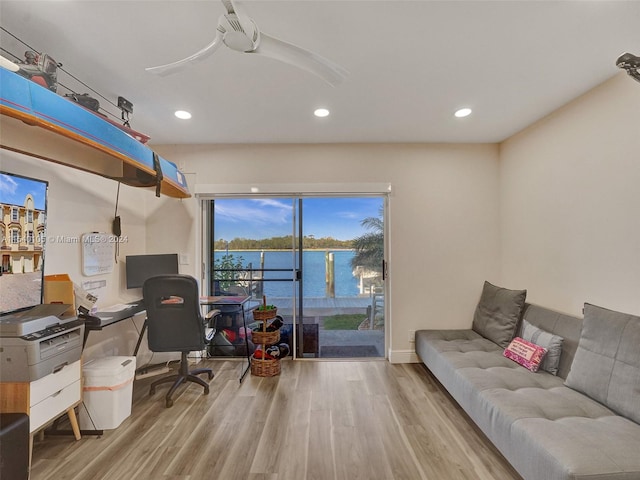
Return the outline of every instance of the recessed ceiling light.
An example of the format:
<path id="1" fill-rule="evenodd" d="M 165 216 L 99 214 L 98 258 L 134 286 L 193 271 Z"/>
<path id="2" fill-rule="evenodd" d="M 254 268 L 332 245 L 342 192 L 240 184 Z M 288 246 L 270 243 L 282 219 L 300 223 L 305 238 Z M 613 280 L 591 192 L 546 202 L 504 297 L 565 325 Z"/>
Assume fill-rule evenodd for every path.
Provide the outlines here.
<path id="1" fill-rule="evenodd" d="M 461 108 L 454 113 L 455 117 L 462 118 L 467 116 L 471 114 L 472 112 L 473 111 L 469 108 Z"/>
<path id="2" fill-rule="evenodd" d="M 319 108 L 314 111 L 314 115 L 318 117 L 327 117 L 330 113 L 328 109 L 324 108 Z"/>
<path id="3" fill-rule="evenodd" d="M 181 110 L 179 110 L 174 113 L 177 118 L 187 120 L 185 119 L 190 119 L 192 116 L 189 112 Z"/>

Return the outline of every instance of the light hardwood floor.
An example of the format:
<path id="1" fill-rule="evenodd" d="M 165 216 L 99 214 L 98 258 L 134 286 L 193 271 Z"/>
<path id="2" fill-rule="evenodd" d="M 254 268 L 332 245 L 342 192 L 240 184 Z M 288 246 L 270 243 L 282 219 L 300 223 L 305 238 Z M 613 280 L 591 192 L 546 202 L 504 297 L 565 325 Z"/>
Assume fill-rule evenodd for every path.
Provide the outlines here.
<path id="1" fill-rule="evenodd" d="M 155 480 L 159 479 L 202 480 L 345 480 L 368 479 L 500 480 L 521 479 L 518 475 L 421 364 L 391 364 L 386 361 L 283 361 L 281 375 L 272 378 L 246 377 L 241 385 L 238 381 L 241 365 L 238 361 L 206 360 L 197 366 L 212 366 L 216 374 L 210 385 L 210 395 L 202 396 L 202 387 L 193 384 L 178 391 L 173 408 L 164 408 L 164 386 L 151 398 L 148 394 L 148 385 L 155 377 L 135 381 L 132 415 L 116 429 L 106 431 L 102 437 L 86 436 L 76 442 L 72 437 L 48 435 L 34 444 L 31 480 Z"/>

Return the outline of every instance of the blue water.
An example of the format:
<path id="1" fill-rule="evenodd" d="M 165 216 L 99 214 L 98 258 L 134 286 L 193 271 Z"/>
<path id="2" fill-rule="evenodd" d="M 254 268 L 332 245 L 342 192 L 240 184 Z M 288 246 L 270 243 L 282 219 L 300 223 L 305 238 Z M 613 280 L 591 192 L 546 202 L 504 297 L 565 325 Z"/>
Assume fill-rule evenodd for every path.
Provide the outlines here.
<path id="1" fill-rule="evenodd" d="M 265 262 L 264 269 L 279 268 L 289 269 L 289 272 L 265 272 L 265 279 L 283 279 L 286 281 L 264 281 L 264 294 L 268 297 L 293 297 L 292 275 L 291 270 L 297 259 L 290 251 L 273 251 L 265 250 L 264 254 Z M 324 297 L 326 288 L 325 283 L 325 251 L 304 251 L 303 256 L 303 285 L 305 297 Z M 350 297 L 359 295 L 358 280 L 352 273 L 351 260 L 354 255 L 354 251 L 333 251 L 334 257 L 335 297 Z M 229 251 L 235 258 L 242 257 L 245 266 L 251 263 L 254 268 L 260 269 L 260 251 Z M 215 251 L 215 258 L 217 259 L 225 255 L 226 251 Z"/>

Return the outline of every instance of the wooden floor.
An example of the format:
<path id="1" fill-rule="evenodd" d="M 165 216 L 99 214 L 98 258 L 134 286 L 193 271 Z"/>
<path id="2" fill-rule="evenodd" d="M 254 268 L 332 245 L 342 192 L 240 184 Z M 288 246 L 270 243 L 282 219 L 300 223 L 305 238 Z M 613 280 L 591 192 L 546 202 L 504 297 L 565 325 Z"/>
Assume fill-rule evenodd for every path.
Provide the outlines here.
<path id="1" fill-rule="evenodd" d="M 505 480 L 521 479 L 421 364 L 391 364 L 386 361 L 282 361 L 282 375 L 269 378 L 248 377 L 239 385 L 240 361 L 207 360 L 199 364 L 211 365 L 216 373 L 209 396 L 202 395 L 203 388 L 194 384 L 179 390 L 172 408 L 164 408 L 164 386 L 151 398 L 148 394 L 148 386 L 157 376 L 134 382 L 133 414 L 116 429 L 106 431 L 102 437 L 86 436 L 76 442 L 72 437 L 47 435 L 34 444 L 31 480 L 155 480 L 159 479 L 202 480 L 245 480 L 364 479 Z"/>

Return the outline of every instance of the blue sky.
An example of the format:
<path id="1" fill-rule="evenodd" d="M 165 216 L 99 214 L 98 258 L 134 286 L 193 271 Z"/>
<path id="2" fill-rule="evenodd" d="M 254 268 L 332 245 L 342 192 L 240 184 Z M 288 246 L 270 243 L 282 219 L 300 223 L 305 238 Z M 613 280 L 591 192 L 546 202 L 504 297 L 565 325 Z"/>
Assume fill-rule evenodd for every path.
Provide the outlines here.
<path id="1" fill-rule="evenodd" d="M 289 198 L 262 198 L 258 199 L 215 199 L 215 240 L 223 239 L 228 240 L 238 237 L 256 239 L 292 235 L 293 200 Z M 353 197 L 349 198 L 323 197 L 321 198 L 304 198 L 303 203 L 303 215 L 304 235 L 318 238 L 331 237 L 341 240 L 350 240 L 366 232 L 360 223 L 366 217 L 378 217 L 383 200 L 381 197 Z"/>
<path id="2" fill-rule="evenodd" d="M 45 210 L 46 194 L 46 183 L 4 173 L 0 173 L 0 203 L 19 205 L 24 205 L 25 197 L 29 192 L 33 196 L 35 208 L 41 210 Z"/>

